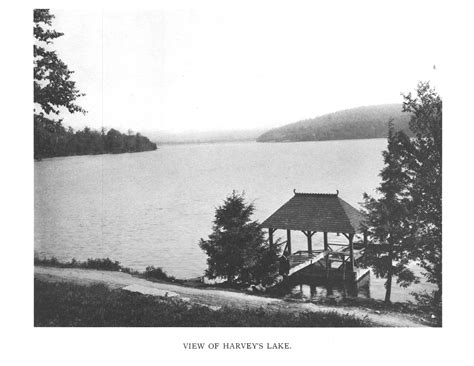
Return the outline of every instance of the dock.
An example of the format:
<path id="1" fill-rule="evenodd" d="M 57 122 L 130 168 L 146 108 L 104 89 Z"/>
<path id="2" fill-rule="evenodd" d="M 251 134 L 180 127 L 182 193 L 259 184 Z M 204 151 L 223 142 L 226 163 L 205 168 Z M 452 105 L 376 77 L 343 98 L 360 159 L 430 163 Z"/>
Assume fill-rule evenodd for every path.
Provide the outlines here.
<path id="1" fill-rule="evenodd" d="M 318 262 L 323 259 L 329 254 L 328 250 L 317 250 L 310 252 L 304 251 L 300 251 L 296 252 L 288 257 L 289 263 L 289 267 L 290 267 L 288 275 L 290 276 L 303 269 L 309 266 Z"/>
<path id="2" fill-rule="evenodd" d="M 302 272 L 303 275 L 314 277 L 337 279 L 335 278 L 346 279 L 351 279 L 358 281 L 367 275 L 369 270 L 357 267 L 357 261 L 364 255 L 364 248 L 354 250 L 354 260 L 356 265 L 353 270 L 348 264 L 350 261 L 350 252 L 349 248 L 345 247 L 338 250 L 313 250 L 312 252 L 304 251 L 299 251 L 287 256 L 289 263 L 288 277 Z"/>
<path id="3" fill-rule="evenodd" d="M 280 272 L 290 276 L 301 275 L 320 276 L 336 278 L 340 277 L 344 280 L 349 279 L 357 281 L 366 275 L 368 271 L 357 266 L 357 262 L 363 255 L 368 243 L 368 234 L 365 223 L 366 219 L 364 214 L 339 197 L 339 190 L 336 194 L 324 193 L 298 193 L 294 190 L 294 196 L 269 217 L 261 223 L 261 227 L 268 229 L 268 241 L 270 245 L 274 244 L 273 236 L 277 230 L 285 230 L 287 240 L 280 244 L 285 245 L 282 254 Z M 292 253 L 291 231 L 299 231 L 307 237 L 307 250 Z M 317 234 L 322 234 L 324 246 L 321 250 L 313 250 L 313 236 Z M 343 243 L 331 242 L 327 239 L 329 233 L 343 236 L 348 241 Z M 364 237 L 357 243 L 356 234 Z"/>

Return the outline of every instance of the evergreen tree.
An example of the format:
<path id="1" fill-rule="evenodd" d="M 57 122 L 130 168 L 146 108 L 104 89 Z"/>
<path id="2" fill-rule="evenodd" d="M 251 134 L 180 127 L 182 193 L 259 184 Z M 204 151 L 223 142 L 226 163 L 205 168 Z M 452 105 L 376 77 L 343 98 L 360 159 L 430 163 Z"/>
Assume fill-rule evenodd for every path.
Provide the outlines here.
<path id="1" fill-rule="evenodd" d="M 209 235 L 208 240 L 201 239 L 199 243 L 200 248 L 208 255 L 206 275 L 210 278 L 215 278 L 223 275 L 229 283 L 270 283 L 278 273 L 278 262 L 280 246 L 277 242 L 271 245 L 265 240 L 263 232 L 258 222 L 250 220 L 255 208 L 252 203 L 247 204 L 243 194 L 239 194 L 234 191 L 231 195 L 226 198 L 222 206 L 217 207 L 213 224 L 213 232 Z"/>
<path id="2" fill-rule="evenodd" d="M 415 97 L 410 93 L 404 96 L 403 110 L 412 114 L 410 128 L 415 135 L 406 148 L 404 154 L 411 179 L 410 186 L 410 191 L 412 199 L 410 210 L 413 223 L 412 230 L 412 235 L 415 242 L 415 254 L 425 272 L 428 281 L 437 285 L 439 290 L 435 293 L 434 300 L 440 304 L 442 291 L 442 157 L 442 100 L 435 90 L 430 87 L 428 82 L 418 84 Z"/>
<path id="3" fill-rule="evenodd" d="M 385 302 L 390 303 L 392 281 L 392 277 L 397 275 L 397 282 L 404 287 L 417 280 L 413 273 L 407 266 L 412 259 L 413 243 L 410 237 L 412 223 L 409 221 L 408 209 L 410 205 L 410 193 L 407 189 L 410 177 L 406 168 L 404 151 L 410 140 L 404 132 L 395 132 L 391 120 L 389 124 L 388 147 L 383 153 L 385 165 L 380 174 L 382 181 L 377 191 L 381 194 L 379 198 L 374 198 L 364 193 L 364 205 L 368 219 L 368 231 L 376 244 L 368 247 L 361 263 L 373 268 L 375 275 L 387 279 L 385 285 L 386 289 Z"/>
<path id="4" fill-rule="evenodd" d="M 384 154 L 385 166 L 381 174 L 383 181 L 378 191 L 383 195 L 379 200 L 365 195 L 365 207 L 368 213 L 370 230 L 375 240 L 382 244 L 369 247 L 365 260 L 367 264 L 373 266 L 376 274 L 387 278 L 387 292 L 391 284 L 391 275 L 397 275 L 399 284 L 408 285 L 415 279 L 412 272 L 405 267 L 409 261 L 415 261 L 425 270 L 424 274 L 429 282 L 436 284 L 438 288 L 432 299 L 437 305 L 441 305 L 442 283 L 442 102 L 440 97 L 428 83 L 423 82 L 418 84 L 415 97 L 410 93 L 404 96 L 403 111 L 411 114 L 410 129 L 414 137 L 410 139 L 402 132 L 395 133 L 390 127 L 388 150 Z M 388 293 L 385 300 L 391 298 Z"/>

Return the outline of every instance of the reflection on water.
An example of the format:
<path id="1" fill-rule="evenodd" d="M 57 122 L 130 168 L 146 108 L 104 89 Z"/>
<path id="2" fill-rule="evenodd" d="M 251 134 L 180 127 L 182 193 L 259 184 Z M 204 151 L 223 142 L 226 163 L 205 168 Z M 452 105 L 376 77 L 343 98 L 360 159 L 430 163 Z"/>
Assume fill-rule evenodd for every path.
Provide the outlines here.
<path id="1" fill-rule="evenodd" d="M 308 279 L 294 278 L 289 280 L 285 287 L 280 288 L 279 295 L 285 298 L 292 299 L 314 300 L 315 301 L 326 298 L 335 300 L 336 301 L 348 298 L 354 298 L 384 300 L 386 291 L 385 286 L 386 279 L 378 278 L 371 272 L 370 272 L 356 283 L 348 281 L 328 281 L 324 279 Z M 421 273 L 421 269 L 413 263 L 410 267 L 419 278 L 421 282 L 412 284 L 407 288 L 403 288 L 396 283 L 397 278 L 395 276 L 392 284 L 391 299 L 392 302 L 415 302 L 411 292 L 433 291 L 437 289 L 433 284 L 427 283 Z"/>
<path id="2" fill-rule="evenodd" d="M 352 282 L 317 280 L 313 280 L 299 281 L 298 279 L 290 280 L 285 290 L 286 294 L 283 296 L 286 298 L 310 300 L 317 300 L 325 298 L 340 300 L 348 298 L 371 298 L 370 293 L 370 274 L 363 278 L 357 283 Z"/>

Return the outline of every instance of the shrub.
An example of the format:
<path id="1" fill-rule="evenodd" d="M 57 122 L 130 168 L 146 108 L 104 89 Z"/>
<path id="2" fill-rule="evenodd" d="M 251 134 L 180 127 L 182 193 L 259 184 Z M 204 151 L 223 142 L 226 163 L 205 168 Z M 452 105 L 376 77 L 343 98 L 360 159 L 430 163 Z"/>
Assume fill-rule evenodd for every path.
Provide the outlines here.
<path id="1" fill-rule="evenodd" d="M 438 292 L 433 290 L 430 294 L 426 290 L 422 292 L 411 292 L 411 294 L 415 299 L 419 307 L 424 309 L 426 313 L 430 311 L 432 319 L 435 319 L 438 325 L 441 326 L 442 324 L 442 302 Z"/>
<path id="2" fill-rule="evenodd" d="M 74 258 L 69 262 L 60 262 L 56 257 L 46 258 L 40 258 L 35 255 L 34 262 L 35 265 L 44 266 L 63 268 L 73 268 L 94 269 L 98 270 L 119 271 L 124 269 L 118 261 L 113 261 L 108 258 L 104 258 L 100 259 L 90 258 L 84 262 L 78 261 Z"/>
<path id="3" fill-rule="evenodd" d="M 160 267 L 148 266 L 143 274 L 144 278 L 150 278 L 159 280 L 172 281 L 176 281 L 175 277 L 167 275 Z"/>
<path id="4" fill-rule="evenodd" d="M 112 260 L 108 258 L 98 259 L 89 258 L 86 262 L 78 262 L 80 268 L 91 269 L 103 270 L 114 271 L 120 271 L 122 267 L 118 261 L 112 261 Z M 75 261 L 74 258 L 73 261 Z"/>
<path id="5" fill-rule="evenodd" d="M 118 271 L 134 275 L 142 276 L 146 278 L 155 279 L 174 282 L 179 281 L 172 276 L 167 275 L 161 268 L 152 266 L 147 267 L 145 272 L 140 272 L 131 268 L 122 266 L 118 261 L 114 261 L 109 258 L 90 258 L 86 261 L 78 261 L 74 258 L 69 262 L 60 262 L 56 257 L 46 258 L 40 258 L 35 255 L 34 262 L 35 265 L 42 266 L 62 268 L 75 268 L 88 269 L 112 271 Z"/>

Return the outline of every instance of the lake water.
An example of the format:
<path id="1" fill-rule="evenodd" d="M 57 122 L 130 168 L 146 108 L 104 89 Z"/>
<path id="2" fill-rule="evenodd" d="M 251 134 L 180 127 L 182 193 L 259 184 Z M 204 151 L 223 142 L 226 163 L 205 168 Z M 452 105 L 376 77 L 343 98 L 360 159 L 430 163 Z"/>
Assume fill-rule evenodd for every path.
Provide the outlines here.
<path id="1" fill-rule="evenodd" d="M 227 143 L 161 146 L 157 151 L 131 154 L 83 156 L 48 159 L 35 163 L 35 253 L 41 257 L 55 257 L 62 260 L 110 257 L 126 266 L 141 270 L 150 265 L 162 267 L 168 274 L 181 278 L 201 276 L 206 266 L 206 256 L 198 246 L 199 239 L 210 235 L 215 209 L 232 190 L 245 191 L 246 197 L 256 204 L 255 219 L 262 221 L 293 196 L 293 191 L 338 193 L 344 200 L 358 208 L 364 191 L 373 194 L 380 180 L 378 174 L 383 165 L 382 152 L 386 146 L 386 139 L 336 141 L 291 143 Z M 383 298 L 383 282 L 371 274 L 370 297 Z M 293 239 L 294 250 L 306 248 L 305 236 L 295 233 Z M 393 301 L 409 300 L 408 290 L 394 288 Z M 314 248 L 320 247 L 322 238 L 316 234 Z M 275 233 L 284 237 L 284 231 Z"/>

